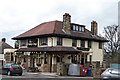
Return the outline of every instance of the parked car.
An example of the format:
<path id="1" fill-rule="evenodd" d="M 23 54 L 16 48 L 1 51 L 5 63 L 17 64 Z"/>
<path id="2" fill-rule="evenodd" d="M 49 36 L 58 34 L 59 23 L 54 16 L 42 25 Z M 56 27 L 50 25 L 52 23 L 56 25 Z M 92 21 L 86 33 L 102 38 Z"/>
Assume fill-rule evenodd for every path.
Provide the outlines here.
<path id="1" fill-rule="evenodd" d="M 17 74 L 20 76 L 22 75 L 23 71 L 22 67 L 20 65 L 11 63 L 12 64 L 7 64 L 3 65 L 2 70 L 2 74 L 6 74 L 10 76 L 10 75 Z"/>
<path id="2" fill-rule="evenodd" d="M 120 80 L 120 68 L 107 68 L 101 75 L 101 80 Z"/>

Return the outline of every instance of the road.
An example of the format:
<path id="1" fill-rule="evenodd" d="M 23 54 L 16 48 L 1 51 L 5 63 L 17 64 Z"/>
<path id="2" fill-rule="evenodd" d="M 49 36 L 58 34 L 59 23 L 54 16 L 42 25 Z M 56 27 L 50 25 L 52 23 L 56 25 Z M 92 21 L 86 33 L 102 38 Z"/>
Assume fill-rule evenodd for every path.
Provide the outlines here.
<path id="1" fill-rule="evenodd" d="M 1 78 L 2 76 L 2 80 L 100 80 L 98 79 L 93 79 L 93 77 L 81 77 L 67 76 L 59 76 L 54 73 L 34 73 L 28 72 L 24 72 L 22 76 L 12 75 L 14 76 L 0 75 Z"/>

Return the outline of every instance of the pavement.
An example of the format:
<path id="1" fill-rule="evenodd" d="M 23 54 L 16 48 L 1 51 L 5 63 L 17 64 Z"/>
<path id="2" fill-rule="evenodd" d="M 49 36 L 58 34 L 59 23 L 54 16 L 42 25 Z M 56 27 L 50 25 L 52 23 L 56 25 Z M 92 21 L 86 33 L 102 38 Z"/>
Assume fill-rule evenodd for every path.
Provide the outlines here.
<path id="1" fill-rule="evenodd" d="M 45 72 L 27 72 L 27 74 L 39 75 L 44 76 L 54 77 L 63 78 L 92 78 L 94 77 L 85 76 L 87 77 L 74 76 L 60 76 L 55 73 Z"/>
<path id="2" fill-rule="evenodd" d="M 58 78 L 69 78 L 80 79 L 84 80 L 82 79 L 95 80 L 100 80 L 100 76 L 96 76 L 92 77 L 88 76 L 84 77 L 78 76 L 60 76 L 55 73 L 43 72 L 40 72 L 36 73 L 29 73 L 32 74 L 38 74 L 42 76 L 46 76 Z"/>

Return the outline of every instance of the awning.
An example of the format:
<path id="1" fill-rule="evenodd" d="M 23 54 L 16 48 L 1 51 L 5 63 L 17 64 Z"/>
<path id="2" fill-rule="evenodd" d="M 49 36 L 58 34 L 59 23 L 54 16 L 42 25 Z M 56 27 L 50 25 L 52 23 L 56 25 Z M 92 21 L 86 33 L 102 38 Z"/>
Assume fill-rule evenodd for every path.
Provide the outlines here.
<path id="1" fill-rule="evenodd" d="M 15 51 L 16 52 L 69 52 L 80 53 L 82 51 L 72 48 L 74 47 L 67 47 L 59 46 L 55 46 L 53 47 L 37 47 L 31 48 L 33 47 L 29 48 L 21 48 Z"/>

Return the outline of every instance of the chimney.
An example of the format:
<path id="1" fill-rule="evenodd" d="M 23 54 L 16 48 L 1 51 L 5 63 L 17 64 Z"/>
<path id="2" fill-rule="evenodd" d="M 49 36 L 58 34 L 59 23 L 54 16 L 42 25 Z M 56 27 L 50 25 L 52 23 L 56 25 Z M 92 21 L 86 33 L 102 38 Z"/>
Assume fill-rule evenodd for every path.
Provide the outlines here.
<path id="1" fill-rule="evenodd" d="M 91 32 L 93 35 L 97 35 L 97 22 L 96 21 L 92 21 L 91 24 Z"/>
<path id="2" fill-rule="evenodd" d="M 71 28 L 71 16 L 67 13 L 66 12 L 63 16 L 63 30 L 66 32 L 64 33 L 70 34 Z"/>
<path id="3" fill-rule="evenodd" d="M 6 39 L 4 38 L 2 38 L 2 42 L 6 42 Z"/>

